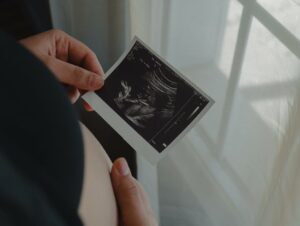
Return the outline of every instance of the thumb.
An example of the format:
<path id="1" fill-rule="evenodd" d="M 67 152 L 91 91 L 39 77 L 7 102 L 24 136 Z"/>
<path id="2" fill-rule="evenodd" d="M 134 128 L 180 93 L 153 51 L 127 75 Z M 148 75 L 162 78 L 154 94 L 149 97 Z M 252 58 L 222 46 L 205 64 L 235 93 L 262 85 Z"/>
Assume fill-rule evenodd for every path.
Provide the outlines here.
<path id="1" fill-rule="evenodd" d="M 47 57 L 45 64 L 46 62 L 46 64 L 49 68 L 56 76 L 60 82 L 73 86 L 79 89 L 86 90 L 95 90 L 99 89 L 103 86 L 104 82 L 103 77 L 93 72 L 87 70 L 81 67 L 68 63 L 52 57 Z"/>
<path id="2" fill-rule="evenodd" d="M 120 158 L 114 162 L 112 169 L 111 174 L 112 183 L 118 205 L 120 213 L 121 221 L 124 226 L 140 226 L 147 225 L 146 220 L 147 218 L 145 208 L 139 186 L 136 180 L 132 176 L 129 169 L 127 162 L 124 158 Z"/>

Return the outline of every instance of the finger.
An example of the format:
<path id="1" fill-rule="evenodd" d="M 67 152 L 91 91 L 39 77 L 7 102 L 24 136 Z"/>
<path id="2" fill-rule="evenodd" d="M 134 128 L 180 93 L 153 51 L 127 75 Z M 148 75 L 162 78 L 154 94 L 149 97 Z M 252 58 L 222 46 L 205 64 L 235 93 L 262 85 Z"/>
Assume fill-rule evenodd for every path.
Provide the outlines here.
<path id="1" fill-rule="evenodd" d="M 75 88 L 74 90 L 75 91 L 70 94 L 69 95 L 71 102 L 72 103 L 74 104 L 78 99 L 80 97 L 80 93 L 78 89 Z"/>
<path id="2" fill-rule="evenodd" d="M 148 225 L 154 226 L 158 226 L 157 220 L 156 220 L 154 212 L 152 207 L 150 203 L 149 196 L 147 195 L 145 190 L 141 184 L 137 181 L 136 182 L 140 192 L 142 201 L 145 208 L 145 211 L 148 216 Z"/>
<path id="3" fill-rule="evenodd" d="M 82 104 L 84 108 L 86 111 L 91 112 L 95 110 L 84 100 L 82 100 Z M 88 91 L 81 90 L 80 93 L 82 95 L 83 95 Z"/>
<path id="4" fill-rule="evenodd" d="M 86 111 L 91 112 L 95 110 L 85 101 L 82 102 L 84 108 L 85 108 Z"/>
<path id="5" fill-rule="evenodd" d="M 126 225 L 133 225 L 131 226 L 140 225 L 145 225 L 146 223 L 147 217 L 141 194 L 135 179 L 132 177 L 125 159 L 122 158 L 115 161 L 112 168 L 111 174 L 113 187 L 121 215 L 122 222 Z"/>
<path id="6" fill-rule="evenodd" d="M 97 74 L 103 76 L 104 74 L 102 67 L 97 58 L 97 57 L 93 51 L 84 44 L 78 40 L 61 31 L 55 30 L 54 31 L 54 36 L 56 47 L 56 57 L 64 61 L 67 61 L 78 66 L 84 67 L 84 68 Z"/>
<path id="7" fill-rule="evenodd" d="M 80 93 L 78 89 L 75 89 L 75 92 L 71 95 L 69 95 L 71 102 L 72 103 L 74 104 L 78 99 L 80 97 Z"/>
<path id="8" fill-rule="evenodd" d="M 149 199 L 144 189 L 141 184 L 137 181 L 136 181 L 139 191 L 141 195 L 142 202 L 143 202 L 147 212 L 153 216 L 154 216 L 154 214 L 151 206 L 150 203 Z"/>
<path id="9" fill-rule="evenodd" d="M 79 89 L 88 90 L 95 90 L 99 89 L 103 86 L 104 82 L 104 81 L 101 76 L 95 73 L 89 71 L 82 68 L 62 61 L 54 58 L 55 57 L 49 57 L 45 60 L 47 61 L 46 63 L 51 71 L 54 73 L 60 82 L 73 86 Z"/>
<path id="10" fill-rule="evenodd" d="M 65 88 L 72 103 L 75 103 L 78 99 L 80 96 L 80 91 L 76 88 L 72 86 L 66 85 L 65 84 Z"/>

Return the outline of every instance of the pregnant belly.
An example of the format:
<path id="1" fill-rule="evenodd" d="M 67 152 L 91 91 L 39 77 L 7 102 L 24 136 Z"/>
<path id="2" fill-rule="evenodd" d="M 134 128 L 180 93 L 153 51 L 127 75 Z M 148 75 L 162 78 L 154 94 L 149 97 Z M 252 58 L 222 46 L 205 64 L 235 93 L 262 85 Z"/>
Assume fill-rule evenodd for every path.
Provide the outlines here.
<path id="1" fill-rule="evenodd" d="M 85 126 L 81 124 L 81 128 L 84 140 L 85 158 L 84 181 L 79 212 L 81 217 L 83 221 L 85 226 L 117 226 L 117 219 L 118 219 L 116 202 L 111 183 L 110 176 L 110 171 L 112 163 L 101 145 L 89 130 Z"/>

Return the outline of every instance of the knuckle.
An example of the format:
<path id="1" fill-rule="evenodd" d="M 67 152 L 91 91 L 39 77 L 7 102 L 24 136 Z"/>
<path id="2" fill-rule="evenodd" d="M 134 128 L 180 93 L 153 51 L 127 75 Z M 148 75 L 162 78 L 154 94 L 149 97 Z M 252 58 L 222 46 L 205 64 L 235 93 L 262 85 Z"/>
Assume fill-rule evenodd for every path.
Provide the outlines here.
<path id="1" fill-rule="evenodd" d="M 137 184 L 136 184 L 134 180 L 130 179 L 127 179 L 125 182 L 120 185 L 120 189 L 131 195 L 137 195 L 139 193 L 139 189 Z"/>
<path id="2" fill-rule="evenodd" d="M 92 85 L 94 81 L 94 77 L 89 75 L 88 75 L 86 76 L 85 77 L 85 86 L 88 88 L 92 87 Z"/>
<path id="3" fill-rule="evenodd" d="M 64 34 L 64 31 L 63 31 L 59 29 L 52 29 L 49 31 L 53 34 Z"/>
<path id="4" fill-rule="evenodd" d="M 77 66 L 76 65 L 73 69 L 72 82 L 79 87 L 83 89 L 89 89 L 92 83 L 94 78 L 88 72 L 81 68 Z"/>
<path id="5" fill-rule="evenodd" d="M 76 66 L 73 68 L 73 72 L 72 79 L 74 83 L 81 83 L 82 81 L 83 73 L 82 69 Z"/>
<path id="6" fill-rule="evenodd" d="M 64 41 L 64 40 L 67 36 L 67 34 L 63 31 L 59 29 L 53 29 L 49 31 L 47 32 L 49 32 L 49 36 L 53 38 L 52 39 L 56 41 L 57 43 L 58 39 L 60 41 Z"/>

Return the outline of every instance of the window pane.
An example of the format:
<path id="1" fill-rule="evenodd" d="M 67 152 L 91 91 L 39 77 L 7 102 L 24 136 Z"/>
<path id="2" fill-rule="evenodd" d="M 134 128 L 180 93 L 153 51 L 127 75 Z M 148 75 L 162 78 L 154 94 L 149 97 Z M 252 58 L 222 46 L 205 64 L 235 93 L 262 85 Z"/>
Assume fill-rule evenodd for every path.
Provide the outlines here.
<path id="1" fill-rule="evenodd" d="M 224 34 L 221 47 L 220 54 L 218 61 L 218 68 L 223 72 L 227 79 L 228 77 L 229 79 L 234 53 L 237 40 L 237 36 L 239 28 L 241 17 L 243 7 L 242 6 L 237 0 L 232 0 L 229 2 L 229 6 L 225 25 L 224 26 Z"/>
<path id="2" fill-rule="evenodd" d="M 203 1 L 195 0 L 191 0 L 190 4 L 186 4 L 186 1 L 176 0 L 171 0 L 169 6 L 169 22 L 168 27 L 165 27 L 163 31 L 166 35 L 166 40 L 165 44 L 167 49 L 166 53 L 166 57 L 176 68 L 183 69 L 191 66 L 207 64 L 214 60 L 216 49 L 216 44 L 219 39 L 219 29 L 221 24 L 222 14 L 224 10 L 225 1 L 221 3 L 217 0 L 209 0 Z"/>
<path id="3" fill-rule="evenodd" d="M 271 0 L 258 0 L 258 4 L 259 3 L 272 15 L 282 24 L 292 33 L 300 40 L 300 28 L 299 24 L 300 20 L 300 0 L 275 0 L 277 1 Z"/>
<path id="4" fill-rule="evenodd" d="M 255 18 L 253 21 L 241 76 L 232 114 L 230 125 L 223 155 L 241 180 L 244 187 L 248 189 L 252 197 L 249 201 L 249 205 L 253 205 L 254 214 L 257 209 L 263 194 L 269 183 L 272 177 L 273 170 L 280 152 L 289 150 L 282 150 L 282 142 L 286 139 L 285 135 L 288 130 L 289 120 L 294 120 L 290 116 L 291 112 L 299 99 L 297 97 L 300 85 L 300 60 L 292 53 L 273 35 L 258 21 Z"/>

